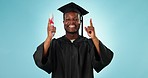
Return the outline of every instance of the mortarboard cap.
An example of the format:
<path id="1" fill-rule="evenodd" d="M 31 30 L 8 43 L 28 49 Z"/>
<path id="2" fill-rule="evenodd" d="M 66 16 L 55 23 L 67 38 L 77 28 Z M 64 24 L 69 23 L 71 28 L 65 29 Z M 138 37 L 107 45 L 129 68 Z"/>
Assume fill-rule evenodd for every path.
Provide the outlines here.
<path id="1" fill-rule="evenodd" d="M 82 29 L 81 33 L 82 31 L 81 35 L 83 36 L 83 15 L 87 15 L 85 14 L 90 13 L 78 5 L 72 2 L 70 3 L 65 5 L 57 9 L 60 11 L 65 14 L 65 13 L 69 12 L 73 12 L 71 11 L 79 13 L 81 16 L 81 20 L 82 28 L 80 29 Z"/>
<path id="2" fill-rule="evenodd" d="M 80 13 L 80 15 L 84 15 L 88 13 L 88 11 L 87 11 L 78 5 L 72 2 L 63 6 L 58 9 L 59 10 L 63 13 L 71 12 L 72 11 Z"/>

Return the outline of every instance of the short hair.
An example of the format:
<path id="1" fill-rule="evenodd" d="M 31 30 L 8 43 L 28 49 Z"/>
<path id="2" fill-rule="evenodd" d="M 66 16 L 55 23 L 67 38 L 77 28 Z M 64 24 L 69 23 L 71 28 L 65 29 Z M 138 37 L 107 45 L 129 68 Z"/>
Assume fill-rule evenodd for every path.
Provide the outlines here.
<path id="1" fill-rule="evenodd" d="M 74 12 L 78 14 L 81 21 L 81 14 L 77 12 L 73 11 L 70 12 Z M 63 20 L 65 20 L 65 13 L 63 13 Z M 67 11 L 67 13 L 68 13 L 68 12 Z"/>

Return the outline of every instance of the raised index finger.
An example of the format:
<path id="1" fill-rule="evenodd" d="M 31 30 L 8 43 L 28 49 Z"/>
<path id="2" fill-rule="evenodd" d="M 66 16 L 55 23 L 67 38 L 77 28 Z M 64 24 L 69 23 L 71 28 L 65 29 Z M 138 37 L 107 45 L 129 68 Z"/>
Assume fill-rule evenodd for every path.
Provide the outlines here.
<path id="1" fill-rule="evenodd" d="M 48 26 L 51 26 L 50 19 L 50 17 L 48 21 Z"/>
<path id="2" fill-rule="evenodd" d="M 90 26 L 93 26 L 92 21 L 92 19 L 90 19 Z"/>

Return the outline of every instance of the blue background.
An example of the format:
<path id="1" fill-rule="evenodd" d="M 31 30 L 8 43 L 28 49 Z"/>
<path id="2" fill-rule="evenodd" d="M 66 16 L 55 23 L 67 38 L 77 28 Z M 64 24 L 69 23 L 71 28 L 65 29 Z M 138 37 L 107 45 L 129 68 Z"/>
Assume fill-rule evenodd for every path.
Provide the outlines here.
<path id="1" fill-rule="evenodd" d="M 83 7 L 90 12 L 84 18 L 84 25 L 87 26 L 89 25 L 89 19 L 92 18 L 94 27 L 95 27 L 97 37 L 109 48 L 115 53 L 114 57 L 110 65 L 105 68 L 99 73 L 94 73 L 96 78 L 148 78 L 148 59 L 148 34 L 147 36 L 148 30 L 148 0 L 80 0 L 82 1 L 76 0 L 72 0 L 77 4 Z M 0 78 L 50 78 L 50 75 L 38 68 L 35 64 L 32 56 L 37 46 L 45 40 L 47 35 L 47 27 L 48 19 L 52 13 L 54 16 L 54 20 L 57 31 L 55 38 L 57 38 L 65 34 L 62 21 L 62 13 L 56 10 L 60 7 L 72 1 L 66 0 L 9 0 L 0 0 Z M 84 32 L 84 36 L 88 37 L 85 31 Z"/>

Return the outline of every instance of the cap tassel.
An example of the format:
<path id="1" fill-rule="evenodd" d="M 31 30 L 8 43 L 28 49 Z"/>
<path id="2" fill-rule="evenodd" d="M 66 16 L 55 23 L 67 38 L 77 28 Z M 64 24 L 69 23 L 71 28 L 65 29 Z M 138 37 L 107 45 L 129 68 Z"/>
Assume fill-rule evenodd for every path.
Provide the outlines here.
<path id="1" fill-rule="evenodd" d="M 83 16 L 81 16 L 81 26 L 82 24 L 81 28 L 82 26 L 81 31 L 81 35 L 83 38 Z"/>

